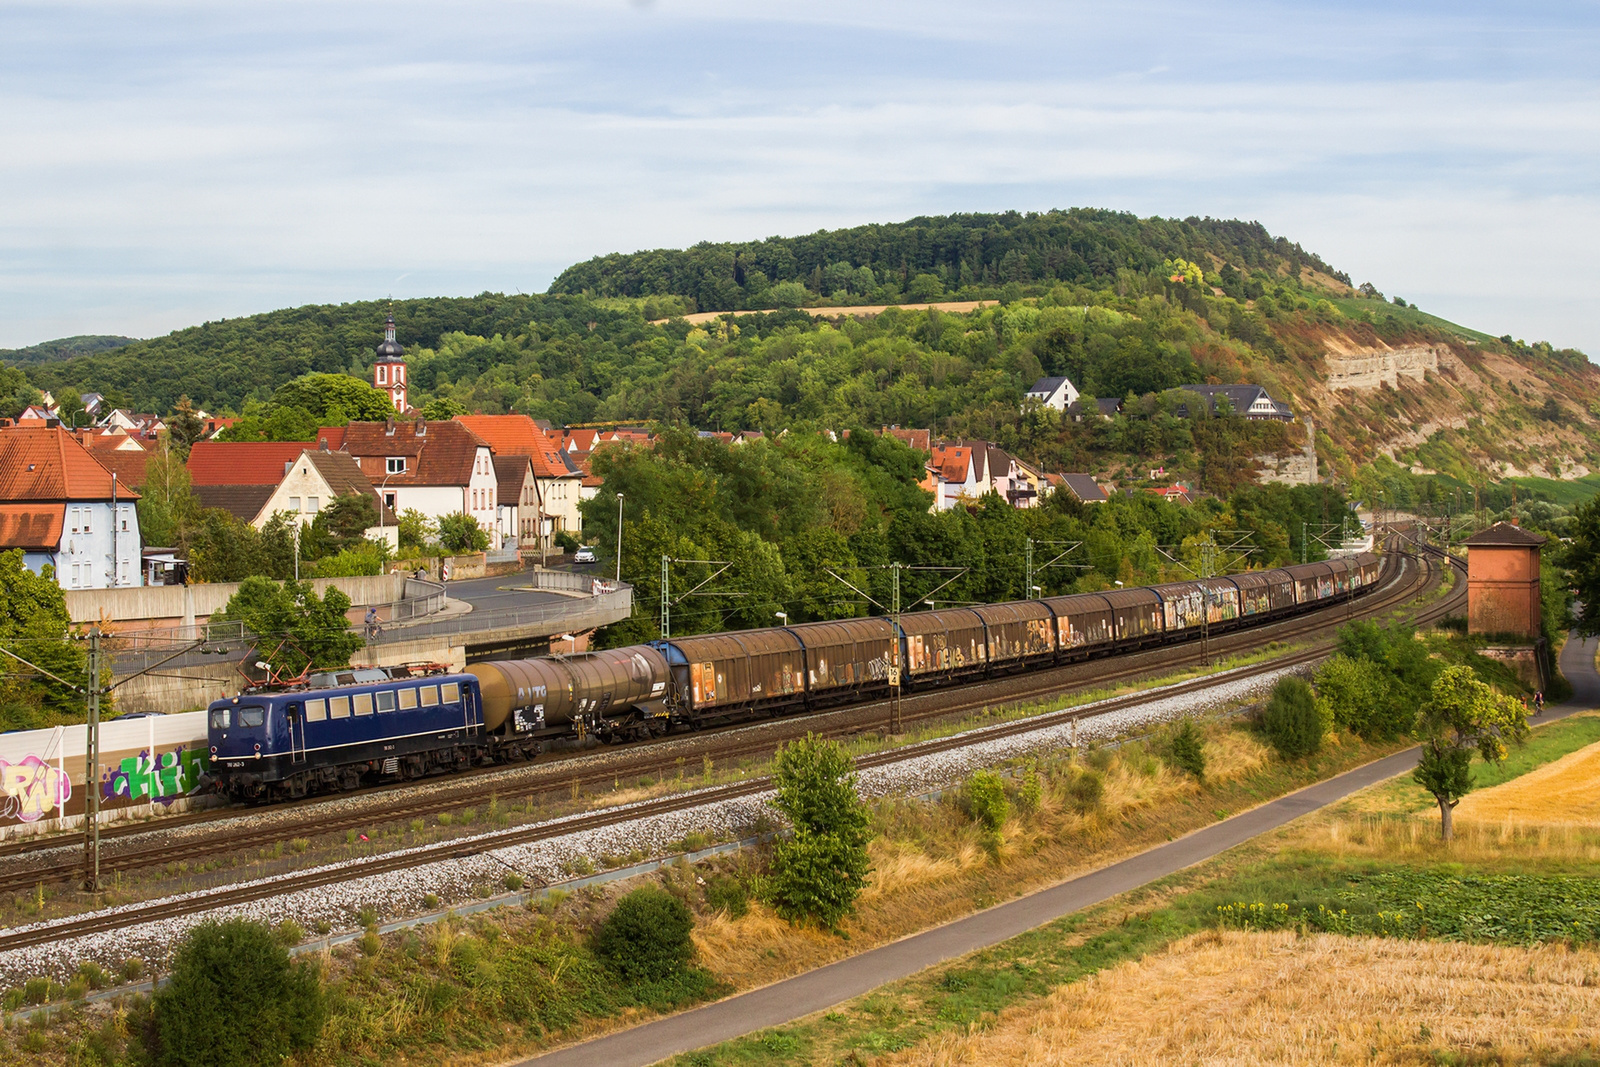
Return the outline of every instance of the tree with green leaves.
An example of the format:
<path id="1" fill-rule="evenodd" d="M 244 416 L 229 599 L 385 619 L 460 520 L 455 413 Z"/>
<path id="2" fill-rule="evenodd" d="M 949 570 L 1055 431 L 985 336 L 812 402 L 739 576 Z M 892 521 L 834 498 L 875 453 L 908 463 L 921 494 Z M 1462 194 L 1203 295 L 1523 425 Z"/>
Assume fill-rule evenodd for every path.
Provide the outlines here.
<path id="1" fill-rule="evenodd" d="M 1584 636 L 1600 635 L 1600 497 L 1594 497 L 1578 507 L 1574 512 L 1570 538 L 1565 554 L 1565 563 L 1576 593 L 1573 626 Z"/>
<path id="2" fill-rule="evenodd" d="M 162 441 L 155 451 L 147 457 L 142 484 L 135 487 L 141 493 L 136 505 L 142 539 L 145 545 L 171 547 L 179 544 L 182 530 L 198 521 L 202 508 L 191 488 L 189 472 L 181 457 L 170 448 L 168 442 Z"/>
<path id="3" fill-rule="evenodd" d="M 179 527 L 179 547 L 188 554 L 191 580 L 202 582 L 239 582 L 254 575 L 284 579 L 293 577 L 295 560 L 294 523 L 299 522 L 285 513 L 274 515 L 261 531 L 221 509 L 201 510 L 193 523 Z"/>
<path id="4" fill-rule="evenodd" d="M 1430 694 L 1417 715 L 1416 733 L 1423 738 L 1421 757 L 1412 777 L 1435 798 L 1441 813 L 1441 837 L 1448 842 L 1453 836 L 1452 814 L 1460 799 L 1474 787 L 1470 764 L 1475 753 L 1487 762 L 1498 762 L 1506 757 L 1511 744 L 1523 744 L 1529 732 L 1526 708 L 1516 700 L 1496 692 L 1465 666 L 1444 667 L 1430 688 Z"/>
<path id="5" fill-rule="evenodd" d="M 269 408 L 296 408 L 309 413 L 320 425 L 339 426 L 351 421 L 383 421 L 396 416 L 392 401 L 388 393 L 348 374 L 310 373 L 284 383 L 274 391 Z"/>
<path id="6" fill-rule="evenodd" d="M 244 579 L 221 613 L 214 615 L 212 622 L 237 622 L 258 638 L 258 657 L 271 664 L 275 674 L 295 678 L 308 669 L 326 670 L 347 667 L 351 655 L 362 646 L 361 637 L 352 631 L 346 614 L 351 606 L 350 598 L 337 588 L 329 587 L 320 599 L 309 582 L 288 581 L 280 583 L 256 575 Z"/>
<path id="7" fill-rule="evenodd" d="M 53 567 L 47 563 L 37 575 L 23 564 L 24 553 L 19 549 L 0 553 L 0 646 L 75 686 L 87 683 L 86 655 L 81 644 L 65 640 L 71 621 Z M 84 713 L 83 697 L 68 685 L 35 672 L 7 655 L 0 664 L 0 730 L 34 729 L 83 720 Z"/>
<path id="8" fill-rule="evenodd" d="M 191 447 L 204 433 L 205 425 L 198 416 L 187 394 L 179 396 L 172 412 L 165 421 L 167 435 L 171 449 L 186 461 Z"/>
<path id="9" fill-rule="evenodd" d="M 828 928 L 837 928 L 839 921 L 852 910 L 870 872 L 868 852 L 870 817 L 858 794 L 853 762 L 838 744 L 809 735 L 780 747 L 775 758 L 773 778 L 777 794 L 771 803 L 789 819 L 794 832 L 774 847 L 771 886 L 772 903 L 779 914 L 791 921 L 813 920 Z"/>
<path id="10" fill-rule="evenodd" d="M 349 492 L 337 496 L 318 512 L 309 527 L 302 532 L 301 539 L 302 558 L 316 560 L 362 546 L 367 541 L 366 532 L 378 525 L 379 514 L 375 498 L 367 493 Z"/>
<path id="11" fill-rule="evenodd" d="M 1283 677 L 1276 683 L 1261 716 L 1262 731 L 1282 759 L 1296 759 L 1312 755 L 1320 749 L 1329 724 L 1318 707 L 1312 687 L 1299 677 Z"/>
<path id="12" fill-rule="evenodd" d="M 422 406 L 422 414 L 425 419 L 432 421 L 443 421 L 468 413 L 467 407 L 459 402 L 448 397 L 436 397 Z"/>
<path id="13" fill-rule="evenodd" d="M 485 551 L 489 545 L 489 537 L 475 518 L 463 512 L 459 512 L 441 517 L 438 521 L 438 535 L 441 545 L 448 551 L 454 553 L 463 553 Z"/>
<path id="14" fill-rule="evenodd" d="M 327 1015 L 327 1004 L 315 962 L 294 962 L 267 924 L 234 918 L 221 923 L 207 922 L 191 930 L 182 941 L 175 956 L 169 982 L 154 995 L 154 1014 L 158 1049 L 157 1062 L 165 1067 L 189 1067 L 202 1063 L 214 1067 L 253 1067 L 280 1064 L 292 1054 L 314 1046 Z"/>

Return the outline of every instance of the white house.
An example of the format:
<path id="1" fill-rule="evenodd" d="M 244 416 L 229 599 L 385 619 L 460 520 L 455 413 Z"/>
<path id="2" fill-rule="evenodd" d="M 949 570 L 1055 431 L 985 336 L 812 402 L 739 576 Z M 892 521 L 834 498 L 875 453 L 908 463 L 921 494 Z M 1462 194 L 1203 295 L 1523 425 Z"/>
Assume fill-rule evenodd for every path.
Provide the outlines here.
<path id="1" fill-rule="evenodd" d="M 1035 400 L 1045 406 L 1062 412 L 1079 397 L 1079 391 L 1067 377 L 1044 377 L 1035 382 L 1026 394 L 1028 399 Z"/>
<path id="2" fill-rule="evenodd" d="M 58 425 L 26 425 L 0 431 L 0 536 L 0 550 L 22 549 L 25 566 L 39 574 L 45 564 L 53 565 L 57 582 L 66 590 L 142 585 L 142 542 L 136 507 L 137 493 L 119 483 L 112 473 Z"/>
<path id="3" fill-rule="evenodd" d="M 461 512 L 472 516 L 488 537 L 491 549 L 501 548 L 498 521 L 498 483 L 491 446 L 460 421 L 430 421 L 419 418 L 411 421 L 353 422 L 344 427 L 319 429 L 318 444 L 351 454 L 378 492 L 384 505 L 397 514 L 414 509 L 433 521 Z"/>

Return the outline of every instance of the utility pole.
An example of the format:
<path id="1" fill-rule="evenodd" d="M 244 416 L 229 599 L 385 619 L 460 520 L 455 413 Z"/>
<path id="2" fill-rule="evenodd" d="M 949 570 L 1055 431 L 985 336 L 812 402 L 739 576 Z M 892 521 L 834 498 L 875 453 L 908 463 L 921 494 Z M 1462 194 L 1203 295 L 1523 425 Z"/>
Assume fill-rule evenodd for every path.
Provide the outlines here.
<path id="1" fill-rule="evenodd" d="M 660 620 L 659 625 L 662 640 L 670 640 L 670 578 L 669 557 L 664 553 L 661 558 L 660 601 Z"/>
<path id="2" fill-rule="evenodd" d="M 86 886 L 91 892 L 98 893 L 100 888 L 99 717 L 102 692 L 100 653 L 100 631 L 98 625 L 91 625 L 88 636 L 88 677 L 87 700 L 86 749 L 84 781 L 85 793 L 85 860 Z"/>
<path id="3" fill-rule="evenodd" d="M 900 574 L 902 565 L 897 562 L 892 565 L 892 663 L 890 675 L 891 695 L 891 707 L 889 733 L 892 736 L 900 734 L 900 703 L 902 664 L 900 656 L 901 612 Z"/>

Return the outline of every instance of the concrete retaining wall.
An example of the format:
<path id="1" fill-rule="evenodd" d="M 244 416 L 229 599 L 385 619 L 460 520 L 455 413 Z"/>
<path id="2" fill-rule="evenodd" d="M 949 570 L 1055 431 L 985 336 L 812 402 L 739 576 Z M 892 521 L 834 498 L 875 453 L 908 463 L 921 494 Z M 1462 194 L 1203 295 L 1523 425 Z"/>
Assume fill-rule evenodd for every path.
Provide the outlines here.
<path id="1" fill-rule="evenodd" d="M 239 583 L 206 583 L 186 586 L 155 586 L 65 591 L 64 598 L 73 623 L 117 622 L 144 622 L 156 627 L 167 625 L 192 625 L 223 609 L 239 587 Z M 340 589 L 358 606 L 390 603 L 401 599 L 405 580 L 402 574 L 311 579 L 311 584 L 320 596 L 331 586 Z"/>

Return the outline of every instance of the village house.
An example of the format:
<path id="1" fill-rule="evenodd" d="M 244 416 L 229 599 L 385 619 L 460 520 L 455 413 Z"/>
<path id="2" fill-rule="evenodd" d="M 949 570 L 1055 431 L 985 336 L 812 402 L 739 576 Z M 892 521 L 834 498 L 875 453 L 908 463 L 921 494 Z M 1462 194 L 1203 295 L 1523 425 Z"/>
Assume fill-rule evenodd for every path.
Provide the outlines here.
<path id="1" fill-rule="evenodd" d="M 311 524 L 320 512 L 339 497 L 349 494 L 367 495 L 377 505 L 378 493 L 350 454 L 311 447 L 305 442 L 231 442 L 199 441 L 192 447 L 188 466 L 192 490 L 203 506 L 220 508 L 260 529 L 276 515 L 286 514 L 303 525 Z M 398 548 L 398 519 L 392 509 L 381 509 L 379 523 L 364 532 L 369 539 L 386 541 L 392 550 Z"/>
<path id="2" fill-rule="evenodd" d="M 58 584 L 65 589 L 90 589 L 142 585 L 142 542 L 136 507 L 137 495 L 53 420 L 44 424 L 24 424 L 0 431 L 0 550 L 22 549 L 24 565 L 38 574 L 51 565 Z"/>
<path id="3" fill-rule="evenodd" d="M 1059 412 L 1064 412 L 1068 406 L 1079 399 L 1079 391 L 1067 377 L 1043 377 L 1034 383 L 1026 393 L 1027 398 Z"/>
<path id="4" fill-rule="evenodd" d="M 1236 384 L 1232 385 L 1183 385 L 1181 389 L 1207 397 L 1212 413 L 1217 412 L 1221 403 L 1225 400 L 1233 413 L 1251 420 L 1273 419 L 1288 421 L 1293 420 L 1293 412 L 1288 406 L 1273 399 L 1262 386 L 1251 384 Z M 1179 409 L 1179 417 L 1188 417 L 1186 406 Z"/>
<path id="5" fill-rule="evenodd" d="M 355 459 L 368 479 L 378 487 L 380 498 L 396 515 L 414 509 L 433 522 L 461 512 L 472 517 L 489 538 L 491 550 L 501 548 L 497 520 L 498 486 L 490 445 L 461 422 L 418 419 L 405 421 L 353 422 L 344 427 L 325 427 L 318 431 L 318 445 L 333 451 L 345 451 Z"/>
<path id="6" fill-rule="evenodd" d="M 532 499 L 522 498 L 519 503 L 517 525 L 519 546 L 544 552 L 553 550 L 555 534 L 565 532 L 575 537 L 581 536 L 582 516 L 578 508 L 585 475 L 572 455 L 559 445 L 548 432 L 526 415 L 465 415 L 454 418 L 489 443 L 496 456 L 525 456 L 530 460 L 534 481 Z"/>

